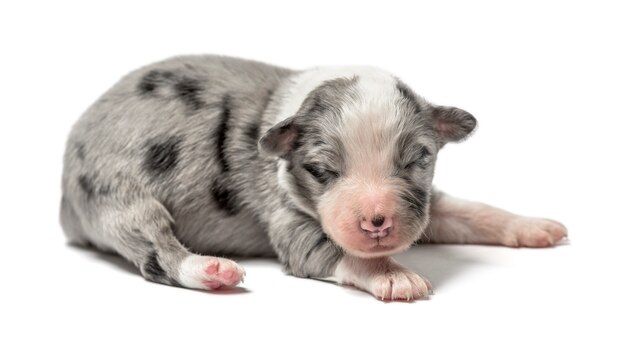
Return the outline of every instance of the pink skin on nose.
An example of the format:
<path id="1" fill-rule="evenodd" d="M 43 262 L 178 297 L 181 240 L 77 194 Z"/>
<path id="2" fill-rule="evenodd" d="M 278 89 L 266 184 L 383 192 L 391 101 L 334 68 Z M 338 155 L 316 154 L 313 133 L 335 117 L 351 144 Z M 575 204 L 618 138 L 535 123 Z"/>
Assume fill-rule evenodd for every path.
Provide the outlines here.
<path id="1" fill-rule="evenodd" d="M 392 221 L 391 217 L 385 217 L 383 222 L 381 226 L 376 227 L 372 221 L 372 219 L 366 219 L 362 220 L 360 224 L 361 229 L 367 233 L 368 237 L 373 238 L 381 238 L 387 236 L 392 225 Z"/>
<path id="2" fill-rule="evenodd" d="M 392 221 L 391 214 L 389 214 L 389 208 L 394 205 L 391 194 L 383 191 L 372 192 L 370 191 L 360 197 L 359 201 L 361 208 L 362 215 L 360 219 L 360 228 L 368 237 L 374 239 L 386 237 L 390 232 L 390 228 L 392 225 Z"/>

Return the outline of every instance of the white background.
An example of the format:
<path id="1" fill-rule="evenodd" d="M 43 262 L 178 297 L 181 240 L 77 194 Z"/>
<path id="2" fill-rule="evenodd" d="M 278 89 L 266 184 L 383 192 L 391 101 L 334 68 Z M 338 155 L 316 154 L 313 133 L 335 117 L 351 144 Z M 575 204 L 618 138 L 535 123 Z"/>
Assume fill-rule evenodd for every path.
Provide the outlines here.
<path id="1" fill-rule="evenodd" d="M 625 69 L 625 12 L 617 5 L 601 2 L 448 3 L 386 2 L 369 5 L 361 1 L 328 1 L 276 3 L 267 1 L 173 2 L 13 2 L 0 4 L 0 129 L 2 222 L 0 316 L 0 354 L 231 354 L 373 354 L 377 355 L 460 354 L 565 354 L 624 355 L 624 271 L 624 201 Z M 215 53 L 250 58 L 299 69 L 324 64 L 370 64 L 392 71 L 433 102 L 464 107 L 479 119 L 479 130 L 468 142 L 447 147 L 439 156 L 436 185 L 457 196 L 483 201 L 523 214 L 549 217 L 565 222 L 570 232 L 570 244 L 542 250 L 467 246 L 422 246 L 400 257 L 406 265 L 432 279 L 436 293 L 430 300 L 411 303 L 384 303 L 358 291 L 321 282 L 284 276 L 276 261 L 243 261 L 248 275 L 242 289 L 235 293 L 209 293 L 173 288 L 145 282 L 132 268 L 117 258 L 66 246 L 58 221 L 62 155 L 68 130 L 85 108 L 127 71 L 176 54 Z"/>

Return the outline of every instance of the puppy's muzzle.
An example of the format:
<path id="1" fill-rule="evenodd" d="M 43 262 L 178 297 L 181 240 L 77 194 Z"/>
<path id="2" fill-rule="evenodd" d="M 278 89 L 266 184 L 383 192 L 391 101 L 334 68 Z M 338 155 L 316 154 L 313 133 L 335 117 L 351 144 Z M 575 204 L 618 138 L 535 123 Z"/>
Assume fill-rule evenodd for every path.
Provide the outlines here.
<path id="1" fill-rule="evenodd" d="M 382 238 L 386 237 L 389 233 L 392 227 L 392 218 L 381 215 L 376 215 L 370 219 L 365 218 L 361 219 L 360 228 L 369 238 L 376 239 Z"/>

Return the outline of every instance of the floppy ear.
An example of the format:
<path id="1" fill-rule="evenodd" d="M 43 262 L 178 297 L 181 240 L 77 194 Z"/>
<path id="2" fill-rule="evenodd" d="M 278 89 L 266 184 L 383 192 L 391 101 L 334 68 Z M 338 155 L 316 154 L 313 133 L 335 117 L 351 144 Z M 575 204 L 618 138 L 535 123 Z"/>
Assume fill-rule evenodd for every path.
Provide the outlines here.
<path id="1" fill-rule="evenodd" d="M 300 135 L 300 129 L 295 122 L 299 116 L 293 116 L 286 119 L 272 127 L 263 135 L 259 141 L 259 151 L 268 155 L 283 156 L 289 153 L 294 148 L 299 135 Z"/>
<path id="2" fill-rule="evenodd" d="M 433 121 L 433 127 L 443 143 L 460 141 L 468 136 L 474 129 L 477 123 L 476 119 L 469 113 L 459 108 L 446 106 L 437 106 L 432 109 Z"/>

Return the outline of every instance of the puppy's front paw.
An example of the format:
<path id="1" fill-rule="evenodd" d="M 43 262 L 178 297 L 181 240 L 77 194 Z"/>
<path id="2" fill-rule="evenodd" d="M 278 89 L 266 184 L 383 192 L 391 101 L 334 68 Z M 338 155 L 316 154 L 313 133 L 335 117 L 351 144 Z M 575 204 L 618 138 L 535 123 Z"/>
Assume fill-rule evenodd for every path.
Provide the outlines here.
<path id="1" fill-rule="evenodd" d="M 399 300 L 408 301 L 427 297 L 432 290 L 430 282 L 416 273 L 403 267 L 392 259 L 387 257 L 381 258 L 365 259 L 349 256 L 345 256 L 336 268 L 335 276 L 340 284 L 351 285 L 366 291 L 373 295 L 378 299 L 385 300 Z"/>
<path id="2" fill-rule="evenodd" d="M 552 246 L 567 236 L 567 229 L 561 223 L 548 219 L 520 217 L 515 219 L 511 220 L 505 231 L 505 235 L 504 244 L 508 246 L 517 247 L 547 247 Z"/>
<path id="3" fill-rule="evenodd" d="M 425 279 L 417 274 L 411 271 L 403 269 L 396 269 L 387 272 L 381 275 L 373 276 L 369 286 L 368 291 L 377 298 L 383 300 L 403 300 L 407 301 L 425 298 L 429 295 L 429 291 L 432 289 L 429 282 Z"/>

